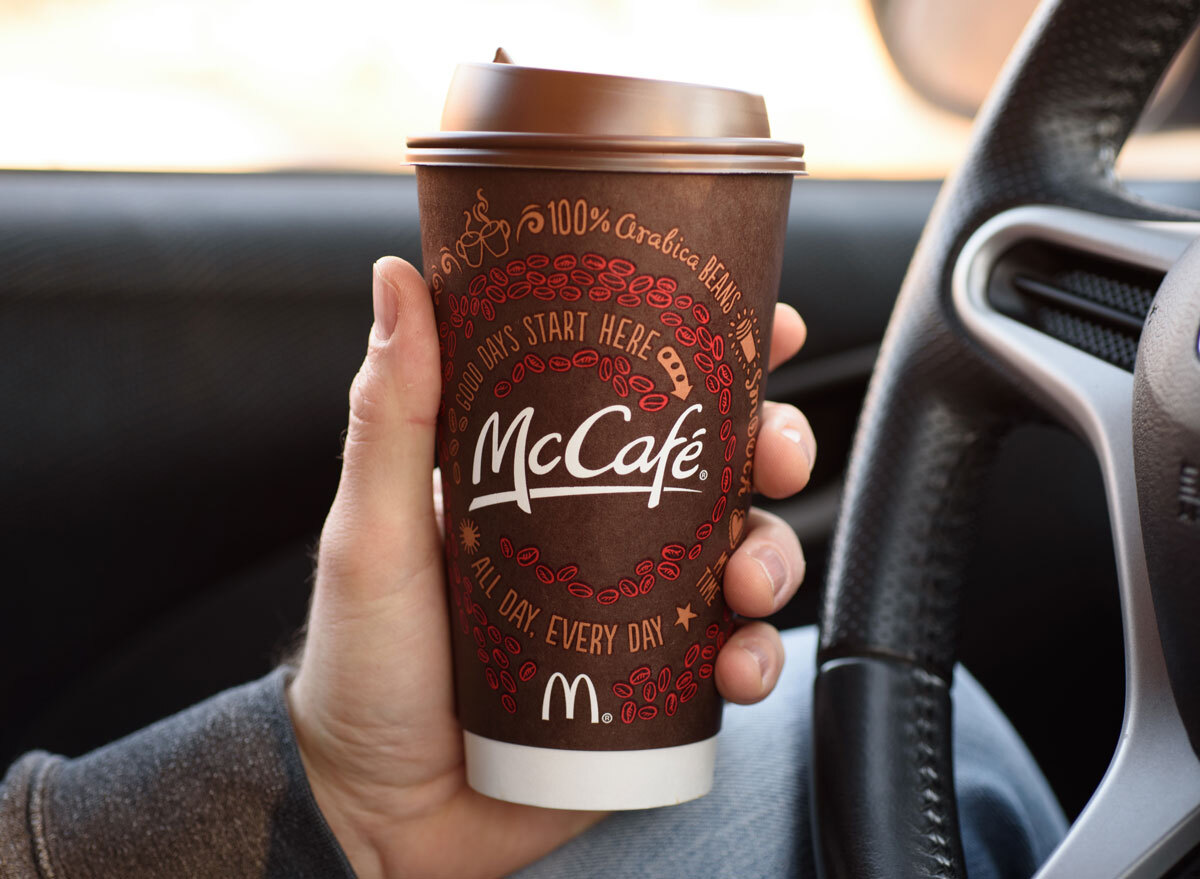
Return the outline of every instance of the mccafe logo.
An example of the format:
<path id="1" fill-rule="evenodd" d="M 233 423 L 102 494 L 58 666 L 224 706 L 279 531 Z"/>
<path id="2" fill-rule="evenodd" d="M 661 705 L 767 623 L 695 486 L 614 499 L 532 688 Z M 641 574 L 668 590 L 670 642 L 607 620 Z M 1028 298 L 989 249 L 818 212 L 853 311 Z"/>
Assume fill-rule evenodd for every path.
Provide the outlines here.
<path id="1" fill-rule="evenodd" d="M 481 429 L 474 452 L 472 484 L 480 485 L 486 456 L 491 473 L 498 474 L 509 462 L 512 489 L 474 497 L 468 509 L 515 502 L 526 514 L 531 512 L 531 499 L 582 495 L 647 493 L 649 509 L 657 507 L 663 492 L 696 492 L 700 490 L 665 484 L 668 478 L 680 482 L 696 477 L 704 479 L 706 475 L 694 461 L 702 455 L 705 429 L 700 427 L 687 436 L 683 423 L 694 413 L 702 412 L 702 404 L 690 405 L 676 420 L 660 447 L 654 435 L 639 436 L 626 443 L 611 460 L 599 466 L 587 466 L 583 460 L 595 461 L 595 453 L 589 454 L 589 435 L 604 420 L 603 429 L 612 429 L 614 415 L 629 423 L 633 414 L 628 406 L 610 405 L 587 417 L 566 440 L 559 432 L 546 433 L 530 443 L 531 424 L 536 411 L 530 406 L 519 411 L 502 435 L 499 412 L 493 412 Z M 613 483 L 597 482 L 607 476 L 627 477 L 638 474 L 649 478 L 643 483 Z M 560 484 L 530 486 L 531 477 Z"/>

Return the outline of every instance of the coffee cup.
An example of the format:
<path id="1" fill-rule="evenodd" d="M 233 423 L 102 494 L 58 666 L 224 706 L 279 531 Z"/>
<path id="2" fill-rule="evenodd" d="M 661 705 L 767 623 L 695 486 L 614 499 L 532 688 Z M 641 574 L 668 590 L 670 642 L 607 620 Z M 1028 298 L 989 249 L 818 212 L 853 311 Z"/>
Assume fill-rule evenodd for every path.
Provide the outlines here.
<path id="1" fill-rule="evenodd" d="M 444 493 L 445 556 L 456 692 L 470 786 L 491 797 L 553 809 L 632 809 L 669 805 L 701 796 L 711 788 L 721 710 L 713 669 L 735 622 L 722 597 L 723 569 L 743 536 L 792 180 L 804 171 L 803 146 L 771 139 L 763 98 L 725 88 L 493 64 L 460 64 L 450 87 L 440 133 L 410 138 L 408 158 L 417 168 L 425 275 L 434 296 L 443 368 L 437 451 Z"/>

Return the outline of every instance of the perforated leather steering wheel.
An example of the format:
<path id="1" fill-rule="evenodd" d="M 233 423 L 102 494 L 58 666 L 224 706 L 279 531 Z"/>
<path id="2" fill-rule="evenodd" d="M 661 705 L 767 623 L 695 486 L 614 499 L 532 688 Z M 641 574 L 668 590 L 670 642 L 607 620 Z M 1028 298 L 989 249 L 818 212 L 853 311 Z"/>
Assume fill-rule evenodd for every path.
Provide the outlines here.
<path id="1" fill-rule="evenodd" d="M 1042 4 L 977 120 L 966 161 L 940 193 L 903 285 L 872 380 L 853 449 L 824 601 L 814 701 L 814 819 L 820 869 L 825 877 L 959 877 L 966 875 L 953 784 L 949 690 L 958 636 L 958 606 L 985 476 L 1004 431 L 1021 421 L 1054 419 L 1085 437 L 1102 464 L 1118 566 L 1126 653 L 1126 710 L 1120 743 L 1105 778 L 1039 877 L 1162 876 L 1200 849 L 1200 596 L 1200 357 L 1200 250 L 1187 248 L 1200 234 L 1198 216 L 1137 200 L 1115 181 L 1113 163 L 1163 72 L 1200 17 L 1200 0 L 1061 0 Z M 1111 283 L 1076 283 L 1079 277 L 1105 275 Z M 1153 277 L 1149 294 L 1139 295 L 1138 278 Z M 1167 276 L 1151 305 L 1154 281 Z"/>

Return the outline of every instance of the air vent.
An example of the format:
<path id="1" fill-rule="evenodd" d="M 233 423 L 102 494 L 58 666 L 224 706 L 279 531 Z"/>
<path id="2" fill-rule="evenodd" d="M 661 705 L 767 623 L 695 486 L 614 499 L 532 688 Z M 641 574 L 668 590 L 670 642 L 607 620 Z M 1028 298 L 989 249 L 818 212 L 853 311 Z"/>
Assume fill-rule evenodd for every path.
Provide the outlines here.
<path id="1" fill-rule="evenodd" d="M 1128 371 L 1133 371 L 1141 329 L 1164 274 L 1043 242 L 1028 241 L 1014 246 L 996 262 L 988 287 L 988 299 L 995 309 L 1070 345 Z"/>

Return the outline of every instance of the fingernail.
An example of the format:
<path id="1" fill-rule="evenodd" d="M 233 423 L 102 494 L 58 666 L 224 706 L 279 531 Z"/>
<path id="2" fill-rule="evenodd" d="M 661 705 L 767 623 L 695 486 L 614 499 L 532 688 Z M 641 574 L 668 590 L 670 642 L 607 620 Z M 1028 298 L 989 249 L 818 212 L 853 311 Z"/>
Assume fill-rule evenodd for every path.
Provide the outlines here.
<path id="1" fill-rule="evenodd" d="M 757 642 L 752 641 L 742 645 L 742 649 L 752 656 L 758 665 L 762 682 L 765 684 L 767 679 L 771 661 L 767 651 Z"/>
<path id="2" fill-rule="evenodd" d="M 815 441 L 811 435 L 794 427 L 786 427 L 780 430 L 782 435 L 790 441 L 800 446 L 802 451 L 805 456 L 809 466 L 810 471 L 815 463 L 816 452 Z"/>
<path id="3" fill-rule="evenodd" d="M 381 340 L 386 341 L 393 333 L 396 325 L 398 313 L 398 301 L 399 290 L 382 276 L 377 262 L 373 267 L 373 292 L 374 334 Z"/>
<path id="4" fill-rule="evenodd" d="M 768 579 L 774 594 L 778 594 L 788 582 L 789 572 L 788 565 L 780 553 L 771 544 L 759 544 L 748 551 L 749 555 L 760 565 Z"/>

